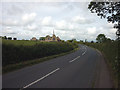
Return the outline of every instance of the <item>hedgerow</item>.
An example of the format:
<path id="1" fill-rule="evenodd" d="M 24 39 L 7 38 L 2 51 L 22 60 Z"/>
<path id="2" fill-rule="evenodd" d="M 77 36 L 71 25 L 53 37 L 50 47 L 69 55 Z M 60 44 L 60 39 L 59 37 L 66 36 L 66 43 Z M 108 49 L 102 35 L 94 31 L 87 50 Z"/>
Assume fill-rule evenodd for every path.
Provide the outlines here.
<path id="1" fill-rule="evenodd" d="M 78 48 L 77 44 L 70 43 L 64 42 L 45 42 L 35 41 L 31 41 L 15 40 L 17 41 L 11 40 L 3 40 L 2 43 L 2 65 L 5 66 L 11 64 L 13 64 L 28 60 L 31 60 L 44 57 L 58 54 L 70 51 L 76 48 L 77 46 Z"/>

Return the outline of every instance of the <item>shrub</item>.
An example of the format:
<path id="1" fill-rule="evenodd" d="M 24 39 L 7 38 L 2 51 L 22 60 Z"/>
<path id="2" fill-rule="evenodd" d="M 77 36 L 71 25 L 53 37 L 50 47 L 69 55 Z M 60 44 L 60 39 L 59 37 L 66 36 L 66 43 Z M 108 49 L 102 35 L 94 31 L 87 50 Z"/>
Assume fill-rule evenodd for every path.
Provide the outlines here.
<path id="1" fill-rule="evenodd" d="M 40 58 L 48 56 L 62 53 L 70 51 L 77 47 L 77 45 L 73 43 L 59 42 L 47 42 L 33 41 L 15 40 L 16 41 L 10 40 L 3 40 L 2 45 L 2 65 L 5 66 L 11 64 L 20 63 L 18 62 L 29 60 Z"/>

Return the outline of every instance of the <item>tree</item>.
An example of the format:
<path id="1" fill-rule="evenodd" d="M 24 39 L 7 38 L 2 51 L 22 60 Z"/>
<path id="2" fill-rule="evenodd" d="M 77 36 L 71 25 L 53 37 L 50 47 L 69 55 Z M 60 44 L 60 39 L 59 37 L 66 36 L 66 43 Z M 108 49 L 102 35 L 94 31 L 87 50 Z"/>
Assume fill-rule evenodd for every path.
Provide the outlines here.
<path id="1" fill-rule="evenodd" d="M 94 41 L 91 41 L 91 43 L 94 43 Z"/>
<path id="2" fill-rule="evenodd" d="M 40 37 L 39 40 L 45 40 L 45 37 Z"/>
<path id="3" fill-rule="evenodd" d="M 99 34 L 96 39 L 98 43 L 102 43 L 106 41 L 107 39 L 104 34 Z"/>
<path id="4" fill-rule="evenodd" d="M 83 40 L 80 40 L 80 42 L 83 42 Z"/>
<path id="5" fill-rule="evenodd" d="M 67 42 L 73 42 L 73 40 L 67 40 Z"/>
<path id="6" fill-rule="evenodd" d="M 92 13 L 98 13 L 96 14 L 102 18 L 107 18 L 107 21 L 110 22 L 114 23 L 114 28 L 117 28 L 118 30 L 117 29 L 118 33 L 116 33 L 118 36 L 119 38 L 120 34 L 120 1 L 118 2 L 116 2 L 113 0 L 110 1 L 108 0 L 109 1 L 103 0 L 103 2 L 99 2 L 98 0 L 93 0 L 93 2 L 92 0 L 88 6 L 88 10 L 89 8 Z"/>
<path id="7" fill-rule="evenodd" d="M 2 39 L 6 39 L 7 41 L 7 37 L 5 36 L 3 37 L 2 38 Z"/>
<path id="8" fill-rule="evenodd" d="M 8 40 L 12 40 L 12 37 L 8 37 Z"/>
<path id="9" fill-rule="evenodd" d="M 17 40 L 17 38 L 13 38 L 13 40 Z"/>
<path id="10" fill-rule="evenodd" d="M 77 41 L 74 37 L 72 40 L 73 43 L 77 43 Z"/>
<path id="11" fill-rule="evenodd" d="M 107 38 L 106 41 L 107 42 L 109 43 L 113 41 L 109 38 Z"/>
<path id="12" fill-rule="evenodd" d="M 76 41 L 76 39 L 74 38 L 71 40 Z"/>
<path id="13" fill-rule="evenodd" d="M 66 42 L 63 40 L 61 40 L 61 42 Z"/>

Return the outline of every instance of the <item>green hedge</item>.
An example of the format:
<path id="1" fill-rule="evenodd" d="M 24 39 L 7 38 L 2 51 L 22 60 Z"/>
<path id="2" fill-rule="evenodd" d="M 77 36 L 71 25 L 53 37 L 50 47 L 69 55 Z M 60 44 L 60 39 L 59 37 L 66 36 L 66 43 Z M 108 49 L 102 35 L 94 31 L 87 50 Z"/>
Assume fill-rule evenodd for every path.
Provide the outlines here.
<path id="1" fill-rule="evenodd" d="M 32 41 L 24 41 L 20 40 L 22 41 L 18 40 L 17 41 L 9 40 L 3 40 L 2 43 L 2 65 L 5 66 L 11 64 L 13 64 L 28 60 L 30 60 L 44 57 L 53 55 L 62 53 L 70 51 L 76 48 L 77 47 L 79 47 L 75 44 L 63 42 L 48 42 Z"/>

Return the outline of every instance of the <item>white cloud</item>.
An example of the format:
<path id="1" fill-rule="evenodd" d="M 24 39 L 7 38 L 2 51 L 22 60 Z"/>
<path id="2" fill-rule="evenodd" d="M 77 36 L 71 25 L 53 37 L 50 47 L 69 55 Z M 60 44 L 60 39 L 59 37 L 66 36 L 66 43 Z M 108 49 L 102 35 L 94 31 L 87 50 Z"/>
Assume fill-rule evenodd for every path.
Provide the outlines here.
<path id="1" fill-rule="evenodd" d="M 52 25 L 52 17 L 50 16 L 46 16 L 48 17 L 44 17 L 42 21 L 42 25 L 48 26 Z"/>
<path id="2" fill-rule="evenodd" d="M 80 22 L 84 23 L 85 22 L 85 18 L 79 16 L 75 16 L 73 19 L 73 22 L 82 23 Z"/>
<path id="3" fill-rule="evenodd" d="M 18 26 L 19 24 L 20 23 L 16 20 L 10 19 L 11 18 L 4 20 L 2 20 L 1 24 L 7 26 Z"/>
<path id="4" fill-rule="evenodd" d="M 103 27 L 106 27 L 108 29 L 112 29 L 114 25 L 113 23 L 108 23 L 108 24 Z"/>
<path id="5" fill-rule="evenodd" d="M 55 25 L 56 29 L 66 29 L 67 28 L 67 24 L 65 20 L 60 20 L 62 21 L 57 21 Z"/>
<path id="6" fill-rule="evenodd" d="M 4 34 L 17 34 L 17 32 L 15 32 L 11 27 L 7 27 L 1 32 Z"/>
<path id="7" fill-rule="evenodd" d="M 36 13 L 31 13 L 29 14 L 27 13 L 22 16 L 22 21 L 23 25 L 29 24 L 30 23 L 34 21 L 36 16 Z"/>
<path id="8" fill-rule="evenodd" d="M 113 29 L 110 29 L 110 33 L 113 34 L 115 34 L 117 30 L 115 28 L 111 28 Z"/>
<path id="9" fill-rule="evenodd" d="M 64 31 L 69 30 L 75 30 L 77 28 L 78 30 L 78 26 L 74 23 L 70 22 L 70 19 L 69 21 L 65 20 L 59 20 L 61 21 L 56 21 L 55 25 L 55 29 L 60 30 L 66 30 Z"/>
<path id="10" fill-rule="evenodd" d="M 68 28 L 71 30 L 75 29 L 75 26 L 72 24 L 70 22 Z"/>
<path id="11" fill-rule="evenodd" d="M 4 3 L 2 9 L 0 8 L 1 12 L 2 10 L 3 12 L 0 16 L 2 15 L 2 17 L 3 21 L 1 22 L 0 23 L 0 29 L 5 31 L 3 32 L 8 34 L 6 35 L 16 35 L 12 33 L 16 32 L 15 33 L 19 31 L 19 34 L 16 34 L 17 37 L 26 39 L 30 39 L 34 36 L 37 37 L 44 36 L 48 34 L 52 35 L 53 28 L 55 31 L 56 35 L 65 40 L 75 38 L 78 40 L 85 39 L 91 40 L 95 40 L 96 36 L 101 33 L 105 34 L 106 36 L 110 36 L 112 39 L 115 34 L 116 29 L 113 29 L 113 25 L 110 23 L 108 23 L 104 20 L 106 19 L 101 19 L 95 14 L 91 14 L 87 7 L 88 3 L 78 2 L 79 3 L 72 2 L 74 3 L 67 2 L 66 4 L 65 2 L 61 3 L 55 2 L 57 3 L 50 3 L 48 2 L 44 3 Z M 4 29 L 1 26 L 3 25 Z"/>
<path id="12" fill-rule="evenodd" d="M 95 34 L 96 34 L 96 27 L 91 27 L 93 28 L 87 28 L 88 34 L 92 35 Z"/>
<path id="13" fill-rule="evenodd" d="M 31 13 L 29 14 L 25 14 L 20 18 L 22 19 L 18 18 L 10 18 L 4 19 L 1 21 L 0 22 L 2 25 L 9 26 L 17 26 L 26 25 L 31 23 L 35 20 L 36 14 L 37 13 Z"/>
<path id="14" fill-rule="evenodd" d="M 72 18 L 72 21 L 79 24 L 85 24 L 90 23 L 92 22 L 88 19 L 84 17 L 80 16 L 76 16 Z"/>
<path id="15" fill-rule="evenodd" d="M 33 25 L 28 25 L 27 28 L 29 30 L 36 30 L 38 28 L 36 24 L 31 24 Z"/>

